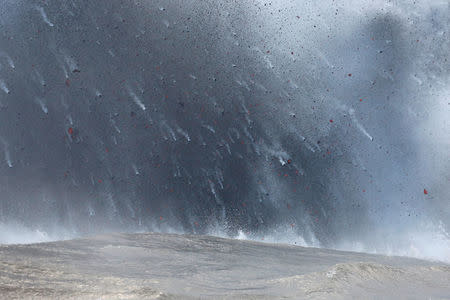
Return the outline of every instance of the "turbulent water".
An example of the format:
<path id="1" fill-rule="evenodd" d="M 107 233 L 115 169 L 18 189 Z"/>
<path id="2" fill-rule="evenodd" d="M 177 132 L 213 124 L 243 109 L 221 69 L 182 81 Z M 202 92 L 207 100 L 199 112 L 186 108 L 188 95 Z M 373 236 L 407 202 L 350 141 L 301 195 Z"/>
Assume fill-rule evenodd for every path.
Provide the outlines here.
<path id="1" fill-rule="evenodd" d="M 0 242 L 27 242 L 56 239 L 109 231 L 157 231 L 208 234 L 345 249 L 450 260 L 450 75 L 450 4 L 446 1 L 313 1 L 113 0 L 23 1 L 3 0 L 0 6 L 0 195 Z"/>
<path id="2" fill-rule="evenodd" d="M 450 266 L 411 258 L 394 257 L 283 245 L 268 244 L 196 235 L 153 234 L 116 234 L 66 241 L 28 245 L 14 245 L 0 246 L 0 298 L 5 299 L 179 299 L 187 300 L 214 299 L 266 300 L 281 299 L 428 299 L 439 300 L 450 299 Z"/>

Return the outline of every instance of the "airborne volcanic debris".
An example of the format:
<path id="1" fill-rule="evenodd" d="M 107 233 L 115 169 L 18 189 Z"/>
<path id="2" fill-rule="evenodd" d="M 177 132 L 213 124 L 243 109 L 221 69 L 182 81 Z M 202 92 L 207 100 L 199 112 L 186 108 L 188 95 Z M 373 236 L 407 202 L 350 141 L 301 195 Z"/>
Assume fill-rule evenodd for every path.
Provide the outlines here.
<path id="1" fill-rule="evenodd" d="M 308 245 L 345 248 L 357 244 L 377 252 L 411 253 L 412 244 L 424 256 L 446 251 L 428 251 L 423 242 L 411 239 L 406 232 L 422 237 L 449 232 L 448 189 L 448 97 L 448 24 L 442 2 L 406 3 L 384 1 L 302 2 L 202 1 L 144 2 L 124 0 L 74 1 L 7 1 L 2 6 L 0 45 L 0 153 L 3 166 L 0 170 L 0 224 L 18 221 L 20 225 L 46 234 L 56 228 L 79 235 L 108 231 L 174 231 L 202 234 L 219 234 L 269 240 L 275 235 L 284 242 L 301 241 Z M 435 224 L 426 229 L 417 224 Z M 436 248 L 448 245 L 444 239 Z"/>

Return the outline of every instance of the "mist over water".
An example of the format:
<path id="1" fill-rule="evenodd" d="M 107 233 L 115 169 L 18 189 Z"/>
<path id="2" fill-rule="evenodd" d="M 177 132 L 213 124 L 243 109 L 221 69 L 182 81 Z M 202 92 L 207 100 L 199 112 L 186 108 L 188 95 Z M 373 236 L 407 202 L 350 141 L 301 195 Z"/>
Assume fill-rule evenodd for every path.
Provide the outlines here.
<path id="1" fill-rule="evenodd" d="M 446 1 L 177 1 L 102 0 L 98 1 L 7 1 L 0 8 L 0 173 L 0 243 L 45 241 L 113 231 L 156 231 L 206 234 L 343 249 L 450 260 L 450 62 L 450 4 Z"/>

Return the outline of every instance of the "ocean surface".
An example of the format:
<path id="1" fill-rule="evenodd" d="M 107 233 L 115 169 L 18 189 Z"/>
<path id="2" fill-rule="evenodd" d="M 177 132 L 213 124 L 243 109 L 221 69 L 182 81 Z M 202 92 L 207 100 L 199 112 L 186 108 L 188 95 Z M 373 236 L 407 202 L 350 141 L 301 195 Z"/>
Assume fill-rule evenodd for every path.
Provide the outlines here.
<path id="1" fill-rule="evenodd" d="M 197 235 L 151 234 L 112 234 L 74 240 L 40 244 L 0 246 L 0 299 L 246 299 L 426 299 L 439 300 L 450 299 L 450 265 L 403 257 L 387 256 L 256 242 Z"/>

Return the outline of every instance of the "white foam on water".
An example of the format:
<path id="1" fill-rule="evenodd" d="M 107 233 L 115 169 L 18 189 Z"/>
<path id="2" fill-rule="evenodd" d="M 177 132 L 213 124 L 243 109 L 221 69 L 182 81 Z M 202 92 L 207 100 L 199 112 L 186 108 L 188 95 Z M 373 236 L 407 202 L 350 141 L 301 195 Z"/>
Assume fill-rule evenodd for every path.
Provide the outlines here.
<path id="1" fill-rule="evenodd" d="M 66 232 L 62 230 L 58 232 L 57 230 L 51 233 L 45 231 L 39 228 L 29 228 L 25 226 L 15 222 L 8 223 L 4 223 L 0 222 L 0 244 L 26 244 L 48 242 L 61 240 L 65 240 L 76 237 L 73 233 Z"/>

